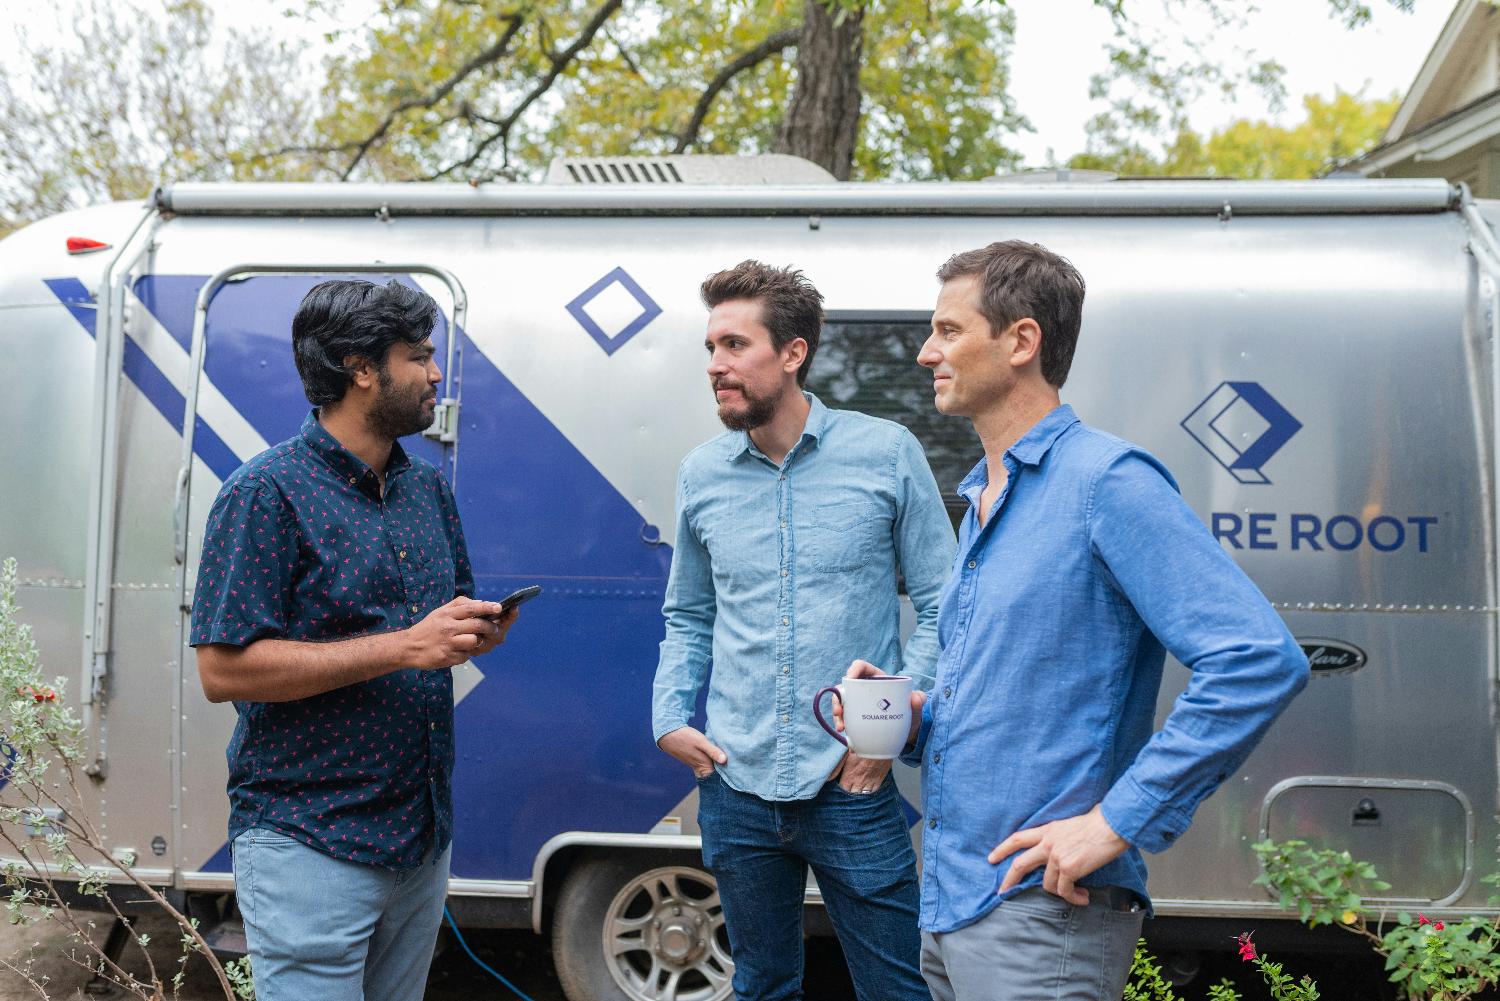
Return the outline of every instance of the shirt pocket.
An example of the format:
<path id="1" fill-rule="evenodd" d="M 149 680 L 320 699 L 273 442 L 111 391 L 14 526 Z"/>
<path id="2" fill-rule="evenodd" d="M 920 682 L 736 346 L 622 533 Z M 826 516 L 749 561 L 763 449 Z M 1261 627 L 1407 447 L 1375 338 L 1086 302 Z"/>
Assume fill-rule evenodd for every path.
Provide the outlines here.
<path id="1" fill-rule="evenodd" d="M 415 589 L 428 601 L 440 606 L 455 598 L 455 567 L 451 550 L 444 544 L 426 544 L 414 543 L 402 548 L 406 555 L 400 559 L 406 565 L 402 568 L 408 579 L 408 587 Z"/>
<path id="2" fill-rule="evenodd" d="M 846 501 L 818 505 L 807 515 L 798 544 L 806 547 L 812 567 L 820 572 L 841 573 L 861 569 L 871 562 L 877 521 L 871 504 L 854 501 Z"/>

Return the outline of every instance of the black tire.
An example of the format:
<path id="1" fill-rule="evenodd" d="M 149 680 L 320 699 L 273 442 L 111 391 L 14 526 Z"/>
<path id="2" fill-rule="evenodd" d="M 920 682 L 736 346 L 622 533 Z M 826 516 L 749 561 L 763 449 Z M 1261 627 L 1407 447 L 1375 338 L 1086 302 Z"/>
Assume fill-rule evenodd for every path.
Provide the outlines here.
<path id="1" fill-rule="evenodd" d="M 571 868 L 561 887 L 551 929 L 555 970 L 569 1001 L 724 1001 L 732 997 L 732 965 L 714 878 L 678 855 L 627 851 L 583 857 Z"/>

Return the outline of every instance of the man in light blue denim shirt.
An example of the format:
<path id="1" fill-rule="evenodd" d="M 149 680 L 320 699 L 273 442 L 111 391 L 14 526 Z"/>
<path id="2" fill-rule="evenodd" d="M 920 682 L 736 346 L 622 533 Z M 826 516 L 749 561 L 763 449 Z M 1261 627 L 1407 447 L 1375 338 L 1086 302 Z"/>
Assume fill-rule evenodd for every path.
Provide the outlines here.
<path id="1" fill-rule="evenodd" d="M 938 273 L 943 285 L 919 362 L 932 370 L 937 410 L 972 420 L 986 452 L 958 490 L 968 501 L 955 568 L 941 598 L 939 676 L 913 738 L 924 776 L 922 967 L 936 1001 L 1118 1001 L 1148 901 L 1142 851 L 1161 852 L 1186 830 L 1196 807 L 1241 764 L 1308 677 L 1308 663 L 1279 617 L 1182 500 L 1168 471 L 1144 450 L 1082 424 L 1057 394 L 1068 373 L 1081 322 L 1084 281 L 1069 262 L 1037 245 L 1012 240 L 954 256 Z M 1160 732 L 1151 731 L 1167 651 L 1193 672 Z"/>
<path id="2" fill-rule="evenodd" d="M 862 1001 L 927 1001 L 929 994 L 918 969 L 917 880 L 907 821 L 887 761 L 860 760 L 822 732 L 810 711 L 814 692 L 837 681 L 856 657 L 914 677 L 919 688 L 930 687 L 935 659 L 937 599 L 954 553 L 954 534 L 924 453 L 909 431 L 886 420 L 828 408 L 801 389 L 816 350 L 822 321 L 822 297 L 800 273 L 748 261 L 705 280 L 701 296 L 711 311 L 706 340 L 709 379 L 727 432 L 689 453 L 678 472 L 676 544 L 664 608 L 667 626 L 654 686 L 653 733 L 660 747 L 690 766 L 699 778 L 699 819 L 705 864 L 717 880 L 735 964 L 734 988 L 741 1001 L 778 1001 L 802 998 L 802 909 L 808 866 L 812 867 Z M 899 642 L 898 577 L 903 575 L 918 620 L 903 652 Z M 706 735 L 690 725 L 704 679 L 708 680 Z"/>

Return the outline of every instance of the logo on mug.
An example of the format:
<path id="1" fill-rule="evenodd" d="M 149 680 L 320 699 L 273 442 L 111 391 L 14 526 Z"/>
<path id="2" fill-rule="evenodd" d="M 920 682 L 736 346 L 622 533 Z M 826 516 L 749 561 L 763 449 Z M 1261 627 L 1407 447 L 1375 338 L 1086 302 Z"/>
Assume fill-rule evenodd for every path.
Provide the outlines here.
<path id="1" fill-rule="evenodd" d="M 879 703 L 879 706 L 882 712 L 883 712 L 889 709 L 891 704 L 889 700 L 882 698 Z"/>

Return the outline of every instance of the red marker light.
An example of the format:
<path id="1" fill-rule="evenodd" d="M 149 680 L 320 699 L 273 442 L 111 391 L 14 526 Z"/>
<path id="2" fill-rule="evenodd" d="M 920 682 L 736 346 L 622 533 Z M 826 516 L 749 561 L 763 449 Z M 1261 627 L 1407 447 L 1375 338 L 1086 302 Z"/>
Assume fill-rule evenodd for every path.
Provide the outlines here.
<path id="1" fill-rule="evenodd" d="M 111 248 L 109 244 L 86 238 L 76 237 L 68 237 L 66 242 L 67 252 L 71 255 L 87 254 Z"/>

